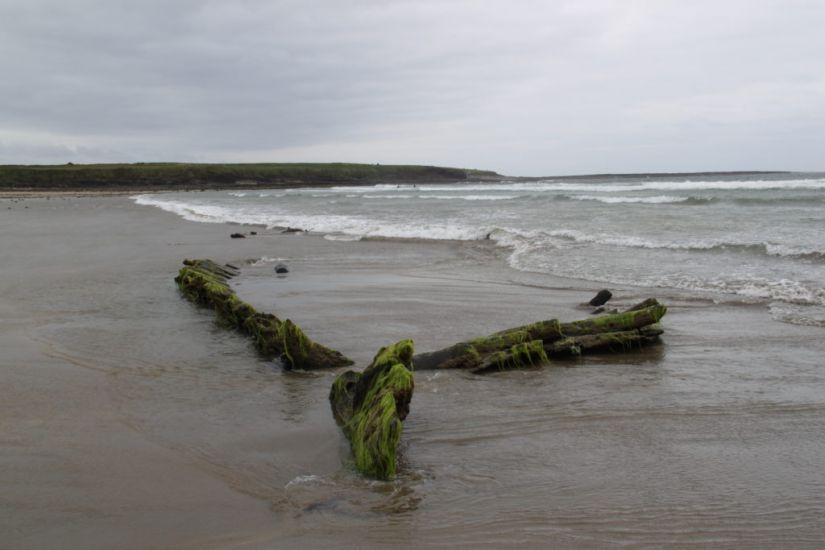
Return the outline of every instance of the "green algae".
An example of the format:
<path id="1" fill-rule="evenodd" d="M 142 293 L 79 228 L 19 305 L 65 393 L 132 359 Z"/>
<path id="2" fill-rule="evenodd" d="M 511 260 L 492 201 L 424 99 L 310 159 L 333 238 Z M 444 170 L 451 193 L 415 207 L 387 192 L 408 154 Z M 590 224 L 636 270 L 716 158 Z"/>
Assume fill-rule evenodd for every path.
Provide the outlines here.
<path id="1" fill-rule="evenodd" d="M 470 341 L 470 345 L 480 352 L 507 347 L 521 343 L 527 340 L 529 334 L 524 330 L 515 330 L 505 333 L 500 333 L 490 336 L 478 338 Z"/>
<path id="2" fill-rule="evenodd" d="M 415 357 L 415 362 L 420 368 L 429 369 L 465 369 L 474 370 L 485 364 L 489 355 L 501 351 L 506 351 L 514 346 L 528 342 L 541 341 L 546 344 L 563 338 L 560 321 L 554 319 L 532 323 L 494 333 L 490 335 L 459 343 L 444 349 L 433 352 L 420 354 Z"/>
<path id="3" fill-rule="evenodd" d="M 403 340 L 379 350 L 372 362 L 362 373 L 348 371 L 338 376 L 332 385 L 329 395 L 334 418 L 350 442 L 356 468 L 364 475 L 383 480 L 392 478 L 397 472 L 397 448 L 402 432 L 402 422 L 408 414 L 414 386 L 412 363 L 414 348 L 412 340 Z"/>
<path id="4" fill-rule="evenodd" d="M 551 341 L 562 338 L 564 336 L 562 331 L 561 324 L 557 319 L 550 319 L 536 322 L 492 334 L 486 339 L 492 339 L 511 336 L 509 338 L 521 338 L 520 342 L 536 340 Z"/>
<path id="5" fill-rule="evenodd" d="M 625 332 L 607 333 L 605 336 L 607 340 L 606 347 L 611 351 L 628 351 L 635 348 L 640 348 L 641 344 L 638 331 L 627 331 Z"/>
<path id="6" fill-rule="evenodd" d="M 412 360 L 414 353 L 414 344 L 412 339 L 405 339 L 388 346 L 382 347 L 377 353 L 368 369 L 372 368 L 377 369 L 383 368 L 389 365 L 400 363 L 409 369 L 413 368 Z"/>
<path id="7" fill-rule="evenodd" d="M 375 379 L 370 390 L 348 426 L 356 466 L 363 474 L 380 479 L 388 479 L 394 476 L 397 468 L 396 451 L 402 430 L 401 421 L 406 415 L 414 385 L 412 373 L 400 363 L 392 366 Z"/>
<path id="8" fill-rule="evenodd" d="M 306 361 L 309 354 L 309 350 L 311 343 L 304 333 L 293 323 L 288 319 L 278 326 L 276 330 L 276 337 L 280 344 L 282 350 L 282 357 L 294 368 L 302 366 Z"/>
<path id="9" fill-rule="evenodd" d="M 588 351 L 608 351 L 619 352 L 638 348 L 645 344 L 657 342 L 662 330 L 658 322 L 667 313 L 667 308 L 654 299 L 648 299 L 622 313 L 610 314 L 574 322 L 562 323 L 555 319 L 536 322 L 456 344 L 440 350 L 417 355 L 414 359 L 418 369 L 467 369 L 478 373 L 536 364 L 547 361 L 549 357 L 562 357 L 579 356 Z M 538 353 L 539 343 L 543 350 L 543 354 Z M 532 352 L 521 346 L 527 345 Z"/>
<path id="10" fill-rule="evenodd" d="M 562 324 L 561 329 L 565 336 L 576 336 L 581 335 L 632 330 L 656 323 L 667 313 L 667 307 L 659 303 L 641 309 L 628 311 L 620 313 L 604 315 L 591 319 Z"/>
<path id="11" fill-rule="evenodd" d="M 581 346 L 574 337 L 567 337 L 552 343 L 553 344 L 546 349 L 547 353 L 554 356 L 573 356 L 577 357 L 581 355 L 582 351 Z"/>
<path id="12" fill-rule="evenodd" d="M 516 367 L 527 366 L 535 366 L 549 360 L 544 349 L 542 340 L 533 340 L 535 341 L 525 342 L 514 346 L 510 349 L 510 353 L 513 363 Z"/>
<path id="13" fill-rule="evenodd" d="M 537 366 L 549 361 L 548 357 L 544 348 L 544 344 L 542 340 L 535 340 L 531 341 L 519 343 L 512 346 L 508 349 L 495 352 L 485 357 L 472 372 L 479 374 L 492 371 L 497 371 Z"/>
<path id="14" fill-rule="evenodd" d="M 175 280 L 183 295 L 191 301 L 214 310 L 218 321 L 225 326 L 234 328 L 251 336 L 259 353 L 268 358 L 279 358 L 287 370 L 300 369 L 332 368 L 351 365 L 351 361 L 338 352 L 313 342 L 300 328 L 289 320 L 282 321 L 272 314 L 257 312 L 254 307 L 238 298 L 227 282 L 237 273 L 210 260 L 184 260 L 184 264 Z"/>
<path id="15" fill-rule="evenodd" d="M 547 354 L 554 357 L 565 356 L 579 356 L 585 352 L 604 352 L 619 353 L 641 348 L 645 344 L 655 340 L 659 335 L 652 336 L 647 333 L 644 328 L 626 331 L 608 332 L 569 337 L 553 343 L 546 347 Z"/>

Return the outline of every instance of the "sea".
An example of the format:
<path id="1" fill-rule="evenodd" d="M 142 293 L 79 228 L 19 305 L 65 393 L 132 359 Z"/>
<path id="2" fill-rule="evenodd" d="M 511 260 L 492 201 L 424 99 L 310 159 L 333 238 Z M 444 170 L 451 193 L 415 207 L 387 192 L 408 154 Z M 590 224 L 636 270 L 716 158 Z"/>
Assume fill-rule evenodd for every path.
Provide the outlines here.
<path id="1" fill-rule="evenodd" d="M 803 325 L 825 325 L 825 173 L 793 173 L 613 176 L 506 180 L 449 184 L 387 184 L 271 190 L 218 191 L 152 194 L 133 197 L 138 204 L 156 206 L 192 221 L 297 228 L 324 235 L 329 240 L 390 239 L 492 241 L 506 252 L 507 261 L 513 269 L 601 283 L 677 289 L 719 300 L 767 303 L 774 320 Z"/>

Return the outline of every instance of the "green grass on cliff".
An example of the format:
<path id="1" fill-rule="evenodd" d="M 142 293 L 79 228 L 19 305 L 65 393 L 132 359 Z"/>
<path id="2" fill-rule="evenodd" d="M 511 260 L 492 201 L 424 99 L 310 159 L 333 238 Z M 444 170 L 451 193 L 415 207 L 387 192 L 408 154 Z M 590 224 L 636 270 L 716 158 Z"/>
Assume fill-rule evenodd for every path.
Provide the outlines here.
<path id="1" fill-rule="evenodd" d="M 428 166 L 331 163 L 323 164 L 293 163 L 231 164 L 139 163 L 135 164 L 43 165 L 0 165 L 0 189 L 106 189 L 183 188 L 187 189 L 208 188 L 245 187 L 255 185 L 284 186 L 390 183 L 442 182 L 495 177 L 495 172 Z"/>

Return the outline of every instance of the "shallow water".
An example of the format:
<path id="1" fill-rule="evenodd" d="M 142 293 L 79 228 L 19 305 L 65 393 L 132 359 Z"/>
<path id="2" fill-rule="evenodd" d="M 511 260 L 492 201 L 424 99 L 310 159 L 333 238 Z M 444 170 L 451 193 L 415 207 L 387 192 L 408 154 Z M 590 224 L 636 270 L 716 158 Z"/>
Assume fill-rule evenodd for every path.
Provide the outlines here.
<path id="1" fill-rule="evenodd" d="M 358 525 L 374 528 L 391 512 L 393 527 L 383 526 L 374 540 L 499 546 L 519 544 L 656 545 L 673 542 L 715 544 L 812 543 L 823 539 L 819 519 L 825 509 L 819 459 L 825 448 L 819 425 L 823 412 L 820 330 L 775 323 L 761 306 L 715 306 L 710 302 L 679 301 L 671 297 L 665 346 L 626 356 L 593 358 L 559 367 L 479 377 L 457 372 L 418 372 L 412 410 L 404 426 L 404 468 L 398 481 L 365 489 L 356 478 L 314 471 L 314 477 L 299 479 L 306 495 L 299 503 L 312 502 L 296 519 L 301 526 L 339 516 L 342 526 L 358 518 Z M 512 286 L 498 292 L 495 284 L 452 285 L 445 288 L 436 276 L 430 281 L 361 283 L 376 294 L 360 298 L 364 317 L 355 316 L 345 331 L 318 327 L 328 341 L 343 349 L 351 328 L 372 315 L 368 303 L 378 301 L 382 310 L 398 311 L 407 306 L 403 291 L 419 296 L 416 283 L 435 289 L 428 304 L 427 327 L 417 327 L 418 342 L 434 344 L 444 332 L 458 336 L 481 334 L 520 322 L 519 316 L 535 320 L 548 311 L 562 311 L 567 319 L 584 315 L 547 300 L 531 286 Z M 282 283 L 261 272 L 238 285 L 241 295 L 262 304 L 267 291 L 277 304 Z M 410 329 L 379 322 L 385 340 L 409 336 Z M 319 302 L 333 300 L 337 283 L 329 283 L 327 292 L 315 284 L 310 285 Z M 289 311 L 297 296 L 279 301 Z M 518 312 L 495 313 L 513 305 Z M 562 292 L 571 303 L 576 292 Z M 359 295 L 351 287 L 345 296 Z"/>
<path id="2" fill-rule="evenodd" d="M 825 174 L 818 173 L 660 177 L 627 177 L 438 185 L 380 185 L 358 188 L 342 187 L 272 191 L 235 191 L 193 194 L 146 195 L 135 198 L 139 204 L 154 205 L 194 221 L 252 223 L 267 226 L 293 226 L 323 233 L 330 239 L 355 239 L 364 237 L 477 240 L 489 238 L 507 250 L 509 265 L 518 270 L 600 282 L 705 292 L 725 299 L 729 296 L 794 305 L 777 311 L 776 320 L 825 325 Z"/>
<path id="3" fill-rule="evenodd" d="M 123 429 L 180 457 L 185 465 L 249 498 L 250 505 L 232 504 L 230 517 L 238 526 L 230 542 L 218 539 L 220 514 L 198 499 L 166 508 L 133 479 L 130 491 L 114 490 L 89 502 L 93 483 L 64 486 L 61 508 L 37 508 L 36 491 L 76 475 L 68 464 L 26 469 L 28 481 L 0 499 L 5 526 L 35 517 L 34 527 L 15 530 L 12 547 L 108 547 L 103 541 L 129 524 L 170 516 L 181 520 L 155 532 L 152 546 L 234 547 L 485 546 L 658 546 L 668 543 L 714 546 L 820 546 L 825 539 L 825 475 L 821 470 L 825 433 L 821 428 L 825 404 L 822 328 L 775 322 L 767 304 L 719 303 L 673 288 L 655 292 L 669 304 L 663 345 L 640 353 L 592 358 L 541 369 L 475 376 L 459 372 L 418 372 L 411 412 L 404 426 L 401 474 L 392 482 L 371 482 L 354 473 L 346 443 L 328 411 L 327 394 L 335 373 L 290 373 L 257 357 L 247 340 L 214 324 L 212 314 L 181 300 L 171 280 L 182 258 L 207 256 L 245 266 L 235 285 L 239 294 L 257 307 L 294 319 L 315 339 L 349 354 L 362 366 L 382 344 L 412 336 L 421 351 L 529 321 L 557 316 L 567 320 L 589 314 L 578 305 L 599 288 L 590 283 L 513 270 L 505 264 L 508 253 L 489 242 L 331 241 L 311 235 L 279 235 L 269 230 L 239 242 L 227 238 L 237 227 L 186 222 L 173 215 L 118 199 L 85 199 L 53 203 L 29 201 L 33 209 L 1 220 L 6 255 L 0 309 L 18 321 L 45 355 L 102 375 L 114 408 L 89 413 L 116 420 Z M 83 452 L 103 457 L 100 477 L 119 449 L 95 436 L 93 425 L 72 437 Z M 19 437 L 37 437 L 43 453 L 61 440 L 48 422 Z M 616 305 L 630 304 L 652 294 L 649 289 L 615 285 Z M 175 469 L 160 461 L 154 468 L 173 492 L 180 490 Z M 30 457 L 7 448 L 7 460 L 21 468 Z M 276 277 L 271 265 L 279 258 L 291 267 L 287 277 Z M 79 502 L 101 514 L 68 514 Z M 255 502 L 267 505 L 266 517 L 261 520 Z"/>

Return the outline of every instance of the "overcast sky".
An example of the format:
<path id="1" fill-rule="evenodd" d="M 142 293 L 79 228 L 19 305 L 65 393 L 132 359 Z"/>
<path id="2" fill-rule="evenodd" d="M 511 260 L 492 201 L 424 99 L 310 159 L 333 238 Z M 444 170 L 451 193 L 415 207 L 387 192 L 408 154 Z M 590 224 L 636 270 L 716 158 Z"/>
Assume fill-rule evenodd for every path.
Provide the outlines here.
<path id="1" fill-rule="evenodd" d="M 821 0 L 569 0 L 348 0 L 0 0 L 0 163 L 44 163 L 136 161 L 336 161 L 429 164 L 492 169 L 512 176 L 607 172 L 763 169 L 825 170 L 825 1 Z"/>

